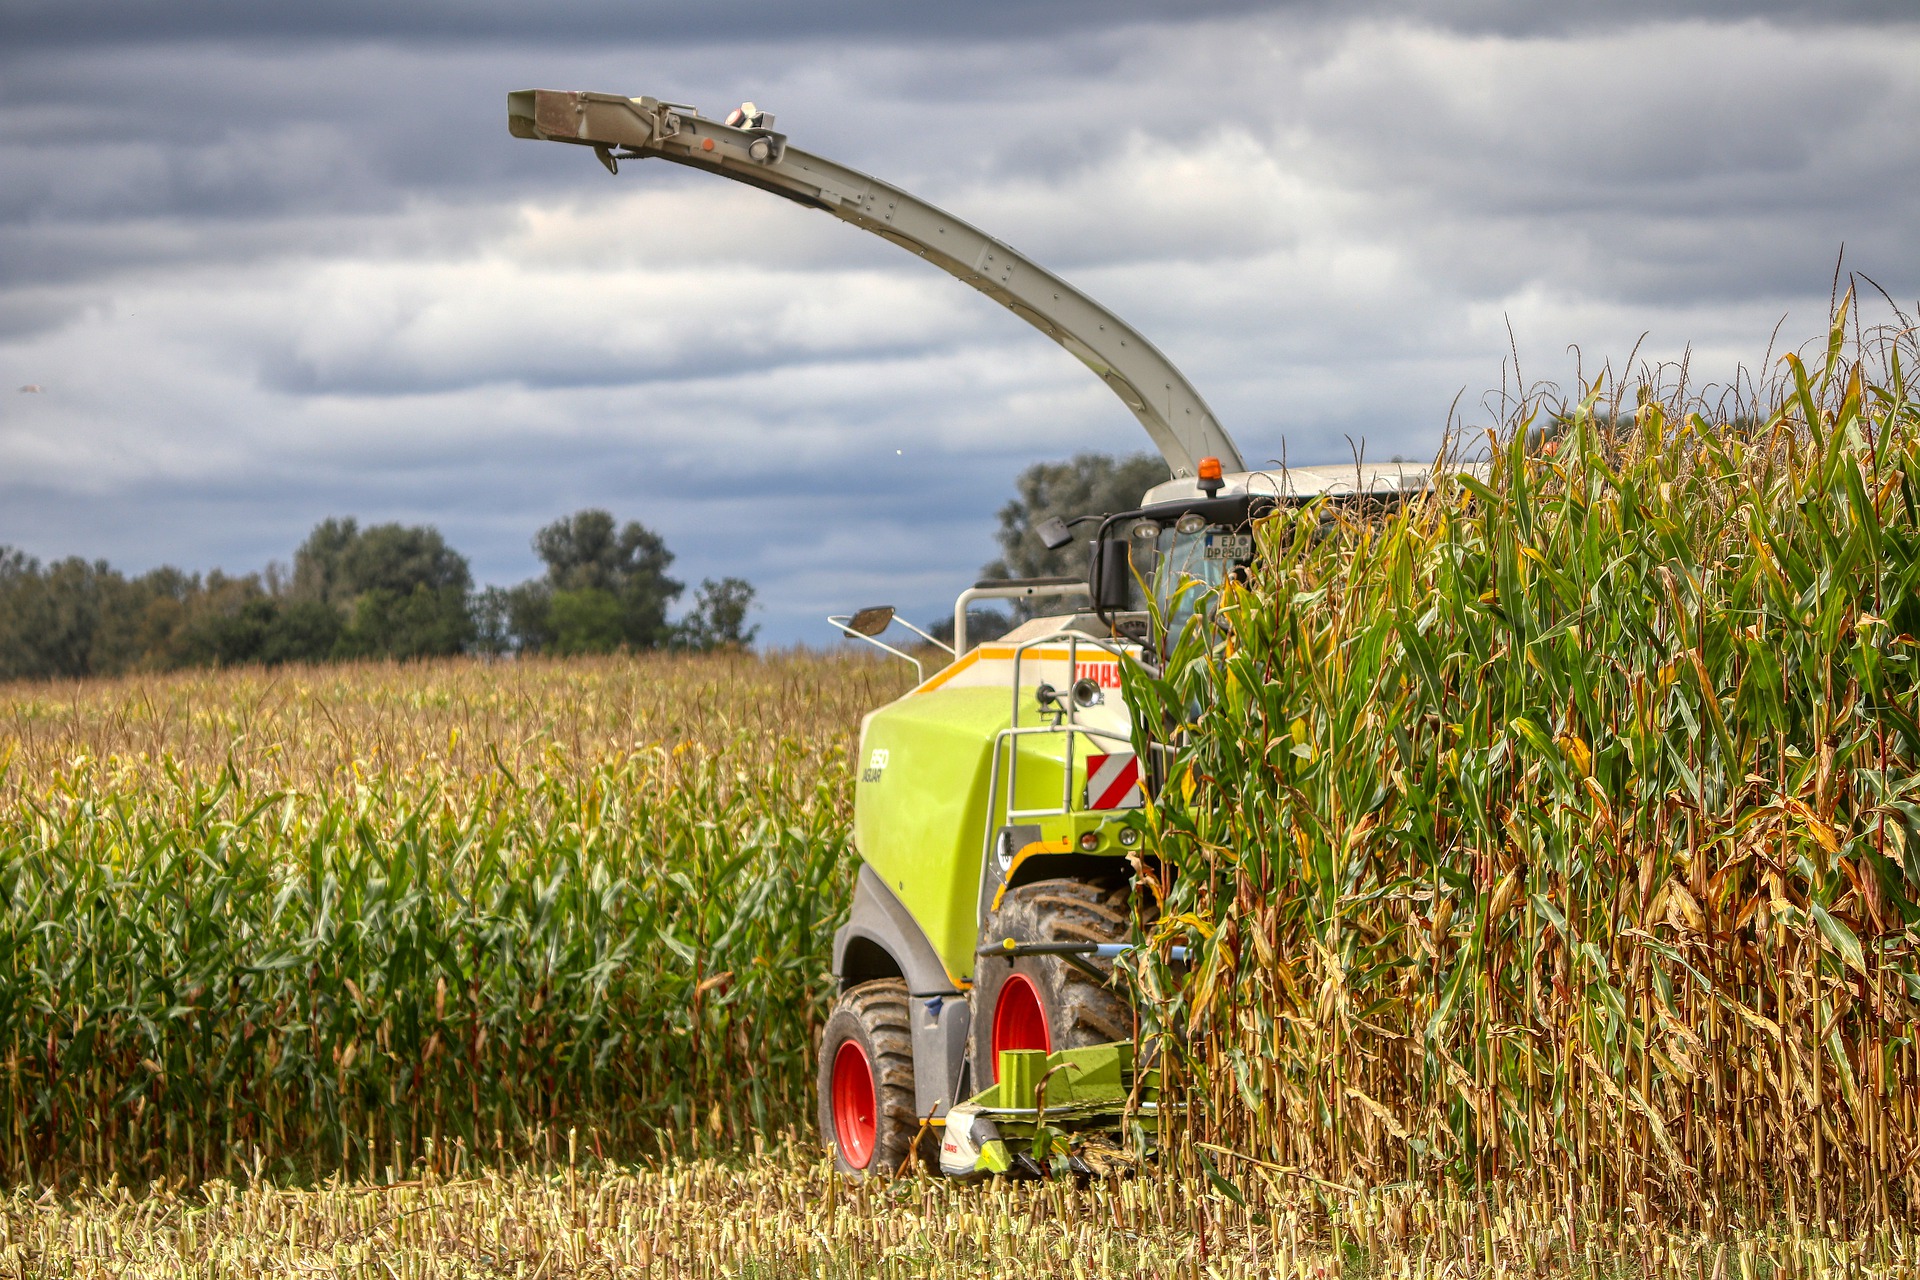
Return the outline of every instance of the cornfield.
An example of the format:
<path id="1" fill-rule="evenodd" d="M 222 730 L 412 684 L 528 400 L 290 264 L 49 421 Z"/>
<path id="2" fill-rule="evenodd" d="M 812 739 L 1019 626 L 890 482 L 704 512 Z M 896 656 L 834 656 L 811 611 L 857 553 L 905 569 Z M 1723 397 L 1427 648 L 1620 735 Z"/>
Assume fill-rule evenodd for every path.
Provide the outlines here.
<path id="1" fill-rule="evenodd" d="M 600 1155 L 731 1147 L 810 1113 L 812 1039 L 828 997 L 831 926 L 850 894 L 848 750 L 861 713 L 904 687 L 894 667 L 800 655 L 338 668 L 162 677 L 0 689 L 0 1176 L 15 1184 L 63 1184 L 77 1178 L 202 1178 L 252 1167 L 282 1177 L 407 1165 L 421 1154 L 531 1156 L 529 1134 L 578 1126 Z"/>
<path id="2" fill-rule="evenodd" d="M 1592 387 L 1573 405 L 1524 407 L 1491 441 L 1489 462 L 1386 514 L 1313 505 L 1263 522 L 1256 573 L 1216 602 L 1223 633 L 1192 627 L 1159 673 L 1128 671 L 1129 700 L 1153 737 L 1175 729 L 1165 788 L 1140 817 L 1159 914 L 1150 941 L 1191 947 L 1178 975 L 1146 951 L 1129 971 L 1182 1127 L 1147 1177 L 1080 1184 L 843 1183 L 791 1127 L 811 1112 L 812 1045 L 832 990 L 827 947 L 851 891 L 849 746 L 860 714 L 904 690 L 903 668 L 808 654 L 280 669 L 0 688 L 0 1179 L 0 1272 L 27 1275 L 994 1275 L 1616 1275 L 1725 1277 L 1914 1275 L 1920 1157 L 1920 409 L 1899 356 L 1907 335 L 1848 342 L 1844 308 L 1821 354 L 1790 358 L 1770 401 L 1721 416 L 1658 387 Z"/>
<path id="3" fill-rule="evenodd" d="M 1727 421 L 1650 387 L 1616 411 L 1602 384 L 1550 414 L 1530 405 L 1494 441 L 1484 479 L 1468 472 L 1386 516 L 1314 506 L 1263 523 L 1261 568 L 1221 602 L 1225 646 L 1191 631 L 1158 679 L 1139 675 L 1130 694 L 1146 723 L 1187 729 L 1148 828 L 1167 869 L 1161 939 L 1191 942 L 1196 966 L 1183 984 L 1148 966 L 1140 975 L 1157 1030 L 1175 1050 L 1201 1141 L 1338 1185 L 1501 1185 L 1537 1201 L 1699 1218 L 1736 1203 L 1822 1224 L 1905 1220 L 1920 1203 L 1920 933 L 1920 408 L 1900 357 L 1910 333 L 1850 339 L 1843 304 L 1823 353 L 1789 357 L 1770 400 Z"/>

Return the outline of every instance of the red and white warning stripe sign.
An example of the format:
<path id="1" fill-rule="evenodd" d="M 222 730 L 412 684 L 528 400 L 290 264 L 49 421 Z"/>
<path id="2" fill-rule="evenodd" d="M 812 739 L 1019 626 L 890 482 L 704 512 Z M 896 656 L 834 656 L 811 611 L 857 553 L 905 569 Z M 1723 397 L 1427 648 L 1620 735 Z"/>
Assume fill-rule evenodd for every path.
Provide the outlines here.
<path id="1" fill-rule="evenodd" d="M 1141 807 L 1143 803 L 1137 756 L 1131 753 L 1091 754 L 1087 757 L 1087 809 L 1102 810 Z"/>

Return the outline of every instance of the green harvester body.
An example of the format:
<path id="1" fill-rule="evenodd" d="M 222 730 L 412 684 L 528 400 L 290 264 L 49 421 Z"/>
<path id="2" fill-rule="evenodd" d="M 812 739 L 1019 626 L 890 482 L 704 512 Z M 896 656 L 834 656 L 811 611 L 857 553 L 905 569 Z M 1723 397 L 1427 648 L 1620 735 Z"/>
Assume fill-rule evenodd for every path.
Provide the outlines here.
<path id="1" fill-rule="evenodd" d="M 994 779 L 993 754 L 997 741 L 1003 748 L 995 818 L 1010 806 L 1004 779 L 1011 772 L 1018 786 L 1010 807 L 1023 812 L 1060 807 L 1062 794 L 1077 795 L 1085 784 L 1087 744 L 1080 742 L 1068 776 L 1066 734 L 999 735 L 1013 724 L 1014 690 L 1010 684 L 955 687 L 949 683 L 921 688 L 865 717 L 855 803 L 855 842 L 864 863 L 891 889 L 918 923 L 955 984 L 971 981 L 979 939 L 982 862 L 989 843 L 989 788 Z M 1113 857 L 1124 852 L 1117 841 L 1100 832 L 1122 812 L 1089 813 L 1070 808 L 1063 812 L 1033 817 L 1034 837 L 1021 846 L 1080 850 L 1081 833 L 1095 831 L 1098 849 Z M 973 665 L 1011 669 L 1008 658 L 982 656 Z M 1022 692 L 1030 706 L 1040 680 L 1037 674 Z M 1005 754 L 1018 749 L 1018 766 L 1009 771 Z M 1042 664 L 1024 664 L 1038 673 Z"/>

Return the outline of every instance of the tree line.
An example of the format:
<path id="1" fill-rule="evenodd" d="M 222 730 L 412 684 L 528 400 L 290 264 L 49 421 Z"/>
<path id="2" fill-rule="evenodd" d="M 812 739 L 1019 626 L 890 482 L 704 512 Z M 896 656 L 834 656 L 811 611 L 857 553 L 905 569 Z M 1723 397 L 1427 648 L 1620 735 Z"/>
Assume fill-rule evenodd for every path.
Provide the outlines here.
<path id="1" fill-rule="evenodd" d="M 190 573 L 167 566 L 129 577 L 104 562 L 72 557 L 44 564 L 16 549 L 0 546 L 0 679 L 76 677 L 184 667 L 517 653 L 576 654 L 666 648 L 706 650 L 750 644 L 759 628 L 745 625 L 755 589 L 739 577 L 703 580 L 682 617 L 668 615 L 686 588 L 668 572 L 675 557 L 660 536 L 637 522 L 620 523 L 605 510 L 586 509 L 541 528 L 532 541 L 546 572 L 517 586 L 475 589 L 469 563 L 432 527 L 388 523 L 362 527 L 353 517 L 324 519 L 295 551 L 291 572 L 277 564 L 250 574 Z"/>

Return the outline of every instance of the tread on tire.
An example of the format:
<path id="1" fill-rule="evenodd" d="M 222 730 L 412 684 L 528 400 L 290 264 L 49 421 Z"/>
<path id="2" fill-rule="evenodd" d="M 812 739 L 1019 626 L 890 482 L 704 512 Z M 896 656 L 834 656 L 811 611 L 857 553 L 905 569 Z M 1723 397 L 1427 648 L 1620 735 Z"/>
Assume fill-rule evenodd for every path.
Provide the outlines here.
<path id="1" fill-rule="evenodd" d="M 908 1164 L 910 1154 L 923 1162 L 932 1159 L 933 1146 L 922 1133 L 916 1109 L 911 1030 L 911 1000 L 904 980 L 882 979 L 859 984 L 844 991 L 831 1009 L 821 1039 L 817 1079 L 819 1132 L 822 1143 L 834 1150 L 837 1169 L 849 1175 L 891 1177 Z M 834 1062 L 842 1044 L 851 1039 L 859 1043 L 872 1070 L 875 1108 L 871 1155 L 862 1167 L 851 1164 L 836 1138 L 833 1082 Z"/>
<path id="2" fill-rule="evenodd" d="M 1014 974 L 1026 979 L 1040 998 L 1052 1051 L 1132 1039 L 1134 1031 L 1133 1009 L 1122 993 L 1058 956 L 1026 956 L 1010 959 L 981 956 L 975 975 L 972 1032 L 972 1077 L 976 1090 L 994 1082 L 993 1030 L 1000 993 Z M 1131 931 L 1131 882 L 1117 877 L 1108 881 L 1061 879 L 1037 881 L 1008 890 L 986 924 L 987 943 L 1010 937 L 1025 942 L 1125 943 Z M 1088 960 L 1098 972 L 1111 975 L 1111 961 Z"/>

